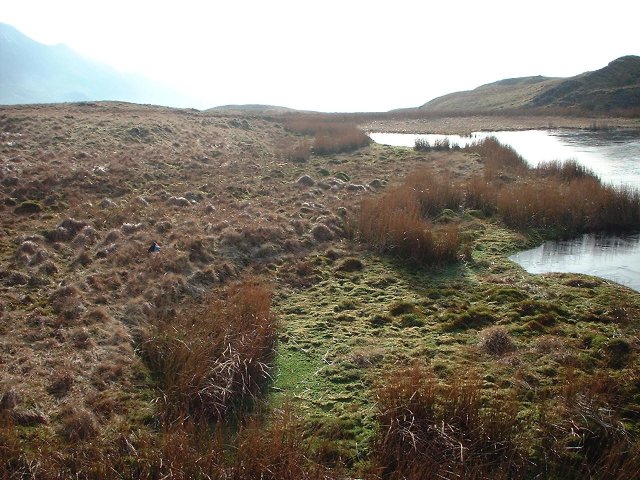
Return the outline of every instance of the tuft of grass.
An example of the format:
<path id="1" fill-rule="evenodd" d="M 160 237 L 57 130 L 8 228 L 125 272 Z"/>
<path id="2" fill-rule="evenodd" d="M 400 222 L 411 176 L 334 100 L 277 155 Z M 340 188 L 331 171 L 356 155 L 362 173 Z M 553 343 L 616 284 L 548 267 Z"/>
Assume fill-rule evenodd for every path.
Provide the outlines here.
<path id="1" fill-rule="evenodd" d="M 298 115 L 290 118 L 285 122 L 285 127 L 292 132 L 308 135 L 314 135 L 312 150 L 316 155 L 326 155 L 353 151 L 371 144 L 371 140 L 366 133 L 359 129 L 355 123 L 337 120 L 328 116 L 302 116 Z"/>
<path id="2" fill-rule="evenodd" d="M 270 310 L 272 293 L 270 288 L 257 280 L 249 279 L 239 284 L 228 287 L 221 298 L 207 300 L 201 305 L 187 305 L 174 314 L 157 318 L 152 333 L 142 345 L 145 360 L 156 377 L 163 402 L 164 415 L 170 418 L 195 415 L 202 415 L 209 418 L 222 419 L 236 404 L 255 398 L 269 379 L 275 344 L 275 319 Z"/>
<path id="3" fill-rule="evenodd" d="M 376 198 L 369 198 L 362 201 L 359 213 L 355 221 L 356 235 L 375 250 L 418 262 L 420 264 L 435 264 L 452 262 L 456 260 L 460 242 L 457 225 L 436 226 L 427 220 L 428 215 L 437 215 L 445 208 L 458 204 L 459 199 L 452 184 L 435 180 L 426 172 L 421 172 L 407 178 L 404 184 Z M 428 179 L 433 191 L 427 186 L 417 187 L 424 179 Z"/>
<path id="4" fill-rule="evenodd" d="M 518 404 L 513 400 L 491 403 L 483 408 L 481 381 L 473 375 L 452 378 L 448 384 L 439 383 L 430 371 L 423 367 L 415 366 L 404 370 L 391 372 L 385 376 L 376 393 L 380 430 L 375 440 L 371 463 L 374 474 L 389 479 L 411 479 L 444 477 L 479 478 L 517 478 L 525 469 L 525 457 L 517 438 L 518 420 L 516 416 Z"/>
<path id="5" fill-rule="evenodd" d="M 493 355 L 500 356 L 515 349 L 515 345 L 508 331 L 504 327 L 498 326 L 490 327 L 481 331 L 479 335 L 480 338 L 479 345 L 482 350 Z"/>

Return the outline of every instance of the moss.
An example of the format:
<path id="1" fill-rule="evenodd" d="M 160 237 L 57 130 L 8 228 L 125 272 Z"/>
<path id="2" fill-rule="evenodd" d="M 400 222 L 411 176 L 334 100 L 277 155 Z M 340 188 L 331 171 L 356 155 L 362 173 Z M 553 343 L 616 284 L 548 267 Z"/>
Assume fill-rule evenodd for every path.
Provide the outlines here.
<path id="1" fill-rule="evenodd" d="M 410 302 L 401 301 L 393 303 L 389 308 L 390 315 L 397 316 L 412 313 L 416 311 L 416 307 L 414 303 Z"/>
<path id="2" fill-rule="evenodd" d="M 456 315 L 451 318 L 443 325 L 443 329 L 447 331 L 471 329 L 471 328 L 478 329 L 496 322 L 496 318 L 492 312 L 486 308 L 481 306 L 474 306 L 460 314 Z"/>
<path id="3" fill-rule="evenodd" d="M 19 214 L 25 214 L 25 215 L 43 212 L 44 208 L 40 202 L 33 200 L 25 200 L 15 207 L 14 213 Z"/>

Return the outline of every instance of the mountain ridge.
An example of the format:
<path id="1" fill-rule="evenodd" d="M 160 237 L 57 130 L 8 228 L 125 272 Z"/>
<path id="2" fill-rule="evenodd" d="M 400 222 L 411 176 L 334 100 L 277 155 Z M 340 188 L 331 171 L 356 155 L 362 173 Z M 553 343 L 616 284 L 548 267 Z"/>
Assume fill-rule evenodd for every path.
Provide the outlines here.
<path id="1" fill-rule="evenodd" d="M 11 25 L 0 23 L 0 64 L 4 66 L 0 72 L 0 104 L 25 104 L 88 101 L 119 101 L 177 106 L 186 106 L 191 102 L 189 98 L 165 86 L 139 75 L 122 73 L 110 66 L 83 56 L 64 44 L 49 46 L 38 42 L 30 38 Z"/>
<path id="2" fill-rule="evenodd" d="M 603 68 L 566 78 L 535 76 L 505 79 L 482 85 L 472 90 L 455 92 L 435 98 L 417 108 L 418 111 L 439 112 L 471 111 L 475 110 L 494 111 L 513 109 L 556 108 L 571 108 L 597 112 L 640 107 L 640 56 L 628 55 L 615 59 Z"/>

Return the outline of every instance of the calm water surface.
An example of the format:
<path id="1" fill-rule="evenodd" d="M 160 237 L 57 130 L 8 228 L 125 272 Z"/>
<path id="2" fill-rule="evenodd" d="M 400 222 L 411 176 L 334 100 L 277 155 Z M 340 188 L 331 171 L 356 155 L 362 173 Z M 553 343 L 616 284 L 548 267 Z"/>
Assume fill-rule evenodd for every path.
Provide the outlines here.
<path id="1" fill-rule="evenodd" d="M 492 135 L 502 143 L 511 146 L 530 164 L 534 166 L 544 161 L 573 159 L 594 171 L 604 183 L 640 189 L 640 130 L 613 130 L 591 131 L 569 130 L 529 130 L 527 131 L 476 132 L 468 136 L 431 134 L 427 135 L 384 133 L 371 133 L 371 138 L 378 143 L 399 146 L 413 147 L 417 138 L 426 138 L 430 143 L 447 138 L 449 142 L 464 146 Z M 548 242 L 534 249 L 518 253 L 510 258 L 531 273 L 559 272 L 588 274 L 608 279 L 640 291 L 640 234 L 615 236 L 590 234 L 568 241 Z"/>
<path id="2" fill-rule="evenodd" d="M 530 164 L 534 166 L 545 161 L 574 159 L 593 170 L 603 182 L 618 185 L 624 185 L 640 188 L 640 131 L 631 129 L 593 131 L 560 129 L 554 130 L 501 131 L 495 132 L 474 132 L 470 136 L 425 134 L 370 133 L 370 137 L 378 143 L 399 146 L 413 147 L 417 138 L 425 138 L 432 144 L 437 140 L 448 139 L 453 144 L 457 144 L 462 147 L 490 136 L 496 137 L 501 143 L 511 146 Z"/>
<path id="3" fill-rule="evenodd" d="M 640 234 L 615 236 L 605 235 L 586 234 L 574 240 L 547 242 L 537 248 L 517 253 L 509 258 L 525 268 L 529 273 L 545 273 L 549 272 L 580 273 L 601 277 L 627 286 L 640 292 Z"/>

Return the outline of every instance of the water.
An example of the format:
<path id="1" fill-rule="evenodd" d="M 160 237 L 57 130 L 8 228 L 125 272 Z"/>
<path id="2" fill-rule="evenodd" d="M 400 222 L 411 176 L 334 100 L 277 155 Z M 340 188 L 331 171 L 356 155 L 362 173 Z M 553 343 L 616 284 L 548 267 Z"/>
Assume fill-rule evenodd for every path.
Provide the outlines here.
<path id="1" fill-rule="evenodd" d="M 611 280 L 640 292 L 640 234 L 614 236 L 606 235 L 586 234 L 574 240 L 547 242 L 536 248 L 518 253 L 508 258 L 524 267 L 529 273 L 545 273 L 550 272 L 579 273 L 591 275 Z"/>
<path id="2" fill-rule="evenodd" d="M 462 147 L 490 136 L 496 137 L 501 143 L 511 146 L 531 165 L 535 166 L 545 161 L 574 159 L 592 170 L 604 183 L 629 186 L 640 189 L 640 130 L 591 130 L 553 130 L 500 131 L 496 132 L 474 132 L 470 136 L 425 134 L 371 133 L 370 136 L 375 142 L 388 145 L 413 147 L 417 138 L 426 138 L 432 146 L 436 140 L 448 139 L 450 143 L 457 144 Z"/>
<path id="3" fill-rule="evenodd" d="M 529 130 L 525 131 L 475 132 L 469 136 L 428 134 L 371 133 L 371 138 L 378 143 L 400 146 L 413 147 L 417 138 L 426 138 L 432 146 L 436 140 L 448 139 L 450 143 L 464 146 L 490 136 L 496 137 L 501 143 L 512 146 L 532 167 L 544 161 L 573 159 L 591 169 L 604 183 L 640 189 L 640 130 L 613 130 L 591 131 L 569 130 Z M 552 241 L 530 250 L 509 257 L 531 273 L 561 272 L 566 273 L 582 273 L 608 279 L 640 291 L 640 234 L 630 235 L 603 235 L 587 234 L 569 241 Z"/>

